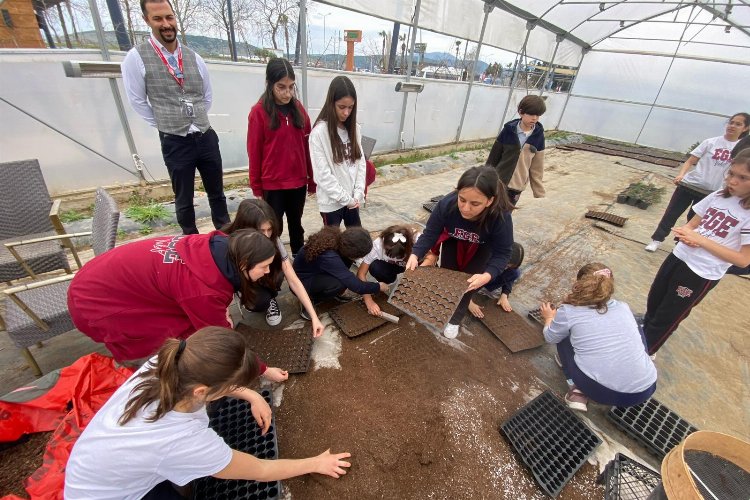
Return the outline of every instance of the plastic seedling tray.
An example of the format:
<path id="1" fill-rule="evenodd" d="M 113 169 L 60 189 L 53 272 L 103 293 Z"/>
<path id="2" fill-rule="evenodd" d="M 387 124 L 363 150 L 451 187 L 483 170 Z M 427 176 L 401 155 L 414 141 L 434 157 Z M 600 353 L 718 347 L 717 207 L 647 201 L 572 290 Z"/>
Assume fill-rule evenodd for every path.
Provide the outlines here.
<path id="1" fill-rule="evenodd" d="M 479 320 L 512 352 L 517 352 L 538 347 L 544 344 L 544 338 L 537 328 L 533 327 L 521 316 L 514 312 L 506 312 L 495 306 L 493 305 L 484 309 L 484 317 Z"/>
<path id="2" fill-rule="evenodd" d="M 528 312 L 528 317 L 539 324 L 543 326 L 544 326 L 544 319 L 542 318 L 540 308 L 536 308 Z"/>
<path id="3" fill-rule="evenodd" d="M 514 414 L 509 420 L 502 424 L 500 428 L 523 461 L 531 470 L 532 474 L 543 491 L 552 497 L 556 497 L 565 485 L 586 461 L 601 441 L 569 408 L 549 391 L 545 391 Z"/>
<path id="4" fill-rule="evenodd" d="M 623 227 L 628 218 L 614 214 L 606 212 L 596 211 L 589 210 L 585 215 L 586 218 L 590 218 L 603 221 L 614 225 L 619 227 Z"/>
<path id="5" fill-rule="evenodd" d="M 646 500 L 660 483 L 661 477 L 659 473 L 618 452 L 614 459 L 609 462 L 597 481 L 605 486 L 604 500 Z"/>
<path id="6" fill-rule="evenodd" d="M 370 315 L 364 302 L 360 300 L 354 300 L 346 304 L 337 307 L 329 311 L 330 316 L 341 330 L 347 337 L 352 338 L 370 332 L 387 323 L 386 319 Z M 383 312 L 393 315 L 399 315 L 400 311 L 393 306 L 387 303 L 385 299 L 378 297 L 374 299 Z"/>
<path id="7" fill-rule="evenodd" d="M 673 448 L 690 434 L 699 430 L 657 400 L 652 398 L 645 402 L 631 407 L 612 407 L 607 416 L 619 427 L 632 437 L 645 446 L 645 448 L 661 460 Z"/>
<path id="8" fill-rule="evenodd" d="M 243 400 L 232 398 L 224 398 L 209 406 L 210 427 L 216 431 L 232 449 L 245 452 L 261 459 L 278 459 L 278 446 L 274 416 L 268 431 L 265 435 L 261 435 L 261 431 L 251 413 L 250 404 Z M 210 477 L 205 477 L 196 481 L 194 491 L 194 500 L 214 499 L 263 500 L 279 499 L 281 488 L 281 481 L 264 482 L 237 480 L 223 480 Z M 273 408 L 270 390 L 265 390 L 260 393 L 269 405 Z"/>
<path id="9" fill-rule="evenodd" d="M 437 204 L 437 202 L 427 202 L 422 205 L 424 209 L 428 211 L 429 212 L 433 212 Z"/>
<path id="10" fill-rule="evenodd" d="M 313 343 L 312 333 L 308 325 L 299 329 L 280 330 L 257 330 L 241 324 L 237 328 L 239 332 L 245 334 L 250 348 L 270 366 L 277 366 L 293 374 L 307 372 L 310 366 Z"/>

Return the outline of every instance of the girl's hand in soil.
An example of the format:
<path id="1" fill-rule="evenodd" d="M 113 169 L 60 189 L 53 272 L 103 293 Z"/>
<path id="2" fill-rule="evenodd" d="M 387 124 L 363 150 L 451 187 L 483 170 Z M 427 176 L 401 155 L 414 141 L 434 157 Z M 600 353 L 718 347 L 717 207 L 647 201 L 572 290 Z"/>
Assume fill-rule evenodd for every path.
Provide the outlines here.
<path id="1" fill-rule="evenodd" d="M 508 300 L 508 296 L 504 293 L 503 292 L 497 302 L 497 305 L 501 307 L 505 312 L 512 312 L 513 310 Z"/>
<path id="2" fill-rule="evenodd" d="M 481 307 L 476 304 L 472 299 L 469 304 L 468 309 L 474 317 L 479 318 L 483 318 L 484 316 L 483 312 Z"/>
<path id="3" fill-rule="evenodd" d="M 467 281 L 469 285 L 466 291 L 470 291 L 479 289 L 486 285 L 491 279 L 491 275 L 486 272 L 481 274 L 476 274 L 470 277 Z"/>
<path id="4" fill-rule="evenodd" d="M 372 299 L 370 295 L 363 295 L 363 299 L 368 311 L 368 313 L 374 316 L 380 316 L 381 310 L 377 303 Z"/>
<path id="5" fill-rule="evenodd" d="M 262 430 L 262 435 L 265 435 L 269 428 L 270 428 L 272 416 L 272 410 L 266 401 L 261 397 L 254 399 L 251 403 L 251 412 L 258 425 Z"/>
<path id="6" fill-rule="evenodd" d="M 415 269 L 418 265 L 418 259 L 416 255 L 412 254 L 411 254 L 408 259 L 405 266 L 405 269 L 410 271 Z"/>
<path id="7" fill-rule="evenodd" d="M 326 475 L 336 478 L 338 478 L 346 473 L 345 467 L 347 468 L 351 466 L 350 462 L 347 462 L 342 459 L 352 456 L 350 453 L 343 453 L 331 454 L 329 449 L 315 458 L 316 462 L 315 473 Z"/>
<path id="8" fill-rule="evenodd" d="M 317 338 L 321 336 L 322 335 L 324 331 L 324 327 L 317 316 L 313 316 L 311 320 L 312 326 L 313 338 Z"/>
<path id="9" fill-rule="evenodd" d="M 540 306 L 540 313 L 545 322 L 545 326 L 551 324 L 556 314 L 556 308 L 552 304 L 547 302 L 543 302 Z"/>
<path id="10" fill-rule="evenodd" d="M 701 246 L 702 241 L 706 238 L 697 233 L 687 226 L 683 226 L 672 230 L 679 241 L 691 247 L 697 247 Z"/>
<path id="11" fill-rule="evenodd" d="M 268 367 L 262 376 L 267 380 L 274 382 L 285 382 L 288 378 L 288 372 L 277 367 Z"/>

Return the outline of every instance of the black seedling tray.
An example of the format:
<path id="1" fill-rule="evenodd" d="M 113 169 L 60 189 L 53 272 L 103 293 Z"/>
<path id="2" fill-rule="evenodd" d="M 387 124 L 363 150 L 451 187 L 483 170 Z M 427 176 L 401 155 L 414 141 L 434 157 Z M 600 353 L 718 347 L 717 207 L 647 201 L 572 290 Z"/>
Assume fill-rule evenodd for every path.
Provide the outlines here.
<path id="1" fill-rule="evenodd" d="M 529 318 L 543 326 L 544 326 L 544 320 L 541 315 L 541 311 L 539 307 L 528 312 L 528 316 Z"/>
<path id="2" fill-rule="evenodd" d="M 607 212 L 595 211 L 589 210 L 585 215 L 586 218 L 597 219 L 614 225 L 619 227 L 623 227 L 628 218 Z"/>
<path id="3" fill-rule="evenodd" d="M 431 197 L 429 201 L 432 202 L 438 202 L 443 199 L 446 195 L 439 195 Z"/>
<path id="4" fill-rule="evenodd" d="M 601 441 L 569 408 L 549 391 L 545 391 L 514 414 L 509 420 L 502 424 L 500 428 L 523 461 L 531 470 L 532 474 L 543 491 L 552 497 L 556 497 L 565 485 L 586 461 Z"/>
<path id="5" fill-rule="evenodd" d="M 657 400 L 652 398 L 645 402 L 635 406 L 627 407 L 612 407 L 606 416 L 619 427 L 632 437 L 645 446 L 647 450 L 661 460 L 673 448 L 689 435 L 699 429 L 690 424 Z"/>
<path id="6" fill-rule="evenodd" d="M 268 431 L 265 435 L 261 435 L 261 430 L 251 413 L 250 404 L 243 400 L 232 398 L 224 398 L 209 405 L 210 427 L 216 431 L 232 449 L 248 453 L 260 459 L 278 459 L 278 445 L 276 433 L 275 418 L 274 416 Z M 194 490 L 194 500 L 222 498 L 244 500 L 272 500 L 280 498 L 281 481 L 264 482 L 237 480 L 223 480 L 209 477 L 196 480 Z M 270 390 L 265 390 L 260 393 L 269 405 L 273 408 Z"/>
<path id="7" fill-rule="evenodd" d="M 604 500 L 646 500 L 657 487 L 661 479 L 660 474 L 620 453 L 617 453 L 614 459 L 608 463 L 597 482 L 604 485 Z"/>
<path id="8" fill-rule="evenodd" d="M 422 205 L 424 209 L 428 211 L 428 212 L 432 212 L 435 208 L 437 204 L 437 202 L 427 202 Z"/>

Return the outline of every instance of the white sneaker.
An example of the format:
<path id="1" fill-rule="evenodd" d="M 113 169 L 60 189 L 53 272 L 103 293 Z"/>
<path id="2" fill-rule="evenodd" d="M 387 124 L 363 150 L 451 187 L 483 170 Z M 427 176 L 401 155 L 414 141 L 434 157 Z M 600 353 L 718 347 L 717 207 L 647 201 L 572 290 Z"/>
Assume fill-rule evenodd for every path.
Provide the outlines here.
<path id="1" fill-rule="evenodd" d="M 450 323 L 445 326 L 443 333 L 445 337 L 449 339 L 453 339 L 457 337 L 459 332 L 459 325 L 455 324 L 450 324 Z"/>
<path id="2" fill-rule="evenodd" d="M 281 322 L 282 316 L 276 300 L 277 299 L 271 299 L 270 303 L 265 316 L 267 324 L 270 326 L 276 326 Z"/>
<path id="3" fill-rule="evenodd" d="M 661 242 L 656 240 L 652 240 L 649 244 L 645 246 L 645 250 L 649 252 L 655 252 L 659 247 L 661 243 Z"/>

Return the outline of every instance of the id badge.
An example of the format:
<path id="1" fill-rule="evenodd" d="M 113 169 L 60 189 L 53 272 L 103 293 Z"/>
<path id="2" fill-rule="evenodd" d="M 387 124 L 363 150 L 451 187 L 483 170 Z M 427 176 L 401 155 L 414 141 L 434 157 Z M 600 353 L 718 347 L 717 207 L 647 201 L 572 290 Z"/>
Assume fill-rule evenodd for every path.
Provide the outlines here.
<path id="1" fill-rule="evenodd" d="M 183 112 L 186 117 L 190 118 L 194 118 L 195 114 L 193 105 L 192 101 L 188 100 L 184 98 L 181 98 L 180 101 Z"/>

